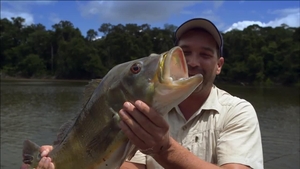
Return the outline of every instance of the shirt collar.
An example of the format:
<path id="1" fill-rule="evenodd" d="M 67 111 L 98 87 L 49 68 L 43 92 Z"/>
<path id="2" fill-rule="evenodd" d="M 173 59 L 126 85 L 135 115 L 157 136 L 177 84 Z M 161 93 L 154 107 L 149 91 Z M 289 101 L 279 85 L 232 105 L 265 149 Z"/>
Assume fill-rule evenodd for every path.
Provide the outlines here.
<path id="1" fill-rule="evenodd" d="M 219 101 L 219 92 L 218 88 L 214 85 L 213 86 L 209 95 L 209 96 L 201 107 L 200 110 L 200 111 L 203 110 L 214 110 L 218 112 L 219 113 L 221 112 L 222 106 Z"/>
<path id="2" fill-rule="evenodd" d="M 200 109 L 195 112 L 187 122 L 188 122 L 193 119 L 200 114 L 203 113 L 202 110 L 214 110 L 218 113 L 220 113 L 222 108 L 222 106 L 219 102 L 218 91 L 219 91 L 217 87 L 214 84 L 213 86 L 210 93 L 208 97 L 201 107 L 200 108 Z M 176 112 L 183 118 L 185 119 L 181 111 L 177 105 L 175 108 Z"/>

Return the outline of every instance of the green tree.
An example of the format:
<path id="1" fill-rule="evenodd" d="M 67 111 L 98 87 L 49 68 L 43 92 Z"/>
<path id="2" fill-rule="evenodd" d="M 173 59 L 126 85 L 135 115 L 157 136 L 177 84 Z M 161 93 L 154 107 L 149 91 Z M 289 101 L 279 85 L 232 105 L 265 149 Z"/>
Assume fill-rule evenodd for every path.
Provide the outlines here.
<path id="1" fill-rule="evenodd" d="M 43 77 L 51 75 L 57 78 L 72 79 L 80 79 L 101 78 L 114 66 L 124 62 L 143 57 L 148 56 L 152 53 L 161 53 L 166 51 L 174 46 L 174 31 L 178 28 L 174 25 L 166 23 L 163 28 L 153 27 L 146 23 L 140 25 L 131 23 L 114 25 L 110 23 L 104 23 L 99 26 L 98 30 L 89 29 L 84 37 L 78 28 L 74 26 L 72 22 L 64 20 L 52 25 L 52 29 L 48 30 L 41 23 L 25 25 L 25 19 L 20 17 L 16 17 L 8 19 L 4 18 L 0 20 L 0 38 L 1 42 L 0 51 L 0 66 L 1 72 L 10 76 L 33 77 Z M 300 28 L 291 27 L 285 23 L 277 27 L 261 27 L 258 25 L 251 25 L 243 30 L 232 30 L 222 34 L 224 38 L 224 49 L 223 54 L 225 61 L 221 75 L 216 80 L 236 83 L 253 84 L 278 84 L 287 85 L 300 84 L 299 78 L 300 66 Z"/>

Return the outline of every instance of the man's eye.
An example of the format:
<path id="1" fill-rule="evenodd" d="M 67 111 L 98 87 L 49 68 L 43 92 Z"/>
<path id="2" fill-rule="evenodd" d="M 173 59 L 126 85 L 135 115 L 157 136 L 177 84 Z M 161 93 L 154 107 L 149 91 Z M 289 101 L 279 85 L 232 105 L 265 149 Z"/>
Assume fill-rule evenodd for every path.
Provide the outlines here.
<path id="1" fill-rule="evenodd" d="M 207 53 L 201 52 L 200 51 L 200 55 L 209 55 Z"/>
<path id="2" fill-rule="evenodd" d="M 200 53 L 200 56 L 205 57 L 207 57 L 205 58 L 212 56 L 210 54 L 204 53 Z"/>
<path id="3" fill-rule="evenodd" d="M 184 53 L 183 51 L 184 55 L 188 55 L 192 53 L 188 51 L 184 51 Z"/>

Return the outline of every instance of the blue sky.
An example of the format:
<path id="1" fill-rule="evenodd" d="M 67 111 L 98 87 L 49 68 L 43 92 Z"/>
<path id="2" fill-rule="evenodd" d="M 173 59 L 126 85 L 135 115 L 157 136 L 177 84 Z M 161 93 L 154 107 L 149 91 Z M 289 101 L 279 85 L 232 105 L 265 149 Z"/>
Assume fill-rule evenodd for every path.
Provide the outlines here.
<path id="1" fill-rule="evenodd" d="M 131 23 L 136 23 L 138 24 L 147 23 L 154 27 L 162 27 L 166 23 L 178 26 L 183 22 L 194 17 L 203 17 L 209 19 L 214 22 L 221 31 L 227 31 L 236 28 L 241 30 L 250 25 L 255 23 L 261 26 L 270 26 L 274 27 L 286 22 L 289 26 L 300 27 L 300 3 L 296 1 L 206 1 L 119 1 L 18 1 L 1 1 L 1 18 L 7 18 L 19 16 L 25 18 L 27 24 L 38 23 L 45 25 L 47 29 L 51 29 L 51 26 L 61 20 L 67 20 L 72 22 L 74 26 L 79 28 L 84 36 L 89 29 L 98 29 L 102 23 L 122 24 Z"/>

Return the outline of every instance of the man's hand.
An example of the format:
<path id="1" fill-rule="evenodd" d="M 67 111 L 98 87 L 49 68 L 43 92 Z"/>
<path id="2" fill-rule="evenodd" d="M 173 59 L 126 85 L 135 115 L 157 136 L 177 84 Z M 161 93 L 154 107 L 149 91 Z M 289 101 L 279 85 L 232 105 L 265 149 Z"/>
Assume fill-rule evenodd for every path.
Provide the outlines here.
<path id="1" fill-rule="evenodd" d="M 51 158 L 49 157 L 43 157 L 39 163 L 36 169 L 55 169 L 54 164 L 51 162 Z"/>
<path id="2" fill-rule="evenodd" d="M 41 146 L 40 151 L 42 159 L 40 161 L 36 169 L 53 169 L 55 168 L 53 163 L 51 162 L 51 158 L 47 157 L 46 157 L 49 153 L 49 152 L 53 150 L 53 147 L 49 145 L 43 145 L 45 146 Z M 23 163 L 21 167 L 21 169 L 28 169 L 31 167 L 28 165 Z"/>
<path id="3" fill-rule="evenodd" d="M 141 101 L 135 101 L 134 105 L 128 102 L 125 102 L 122 109 L 118 112 L 122 120 L 120 123 L 120 126 L 122 130 L 134 145 L 136 145 L 140 150 L 142 152 L 146 154 L 152 155 L 161 153 L 163 151 L 167 150 L 170 146 L 169 126 L 165 120 L 153 109 Z"/>

